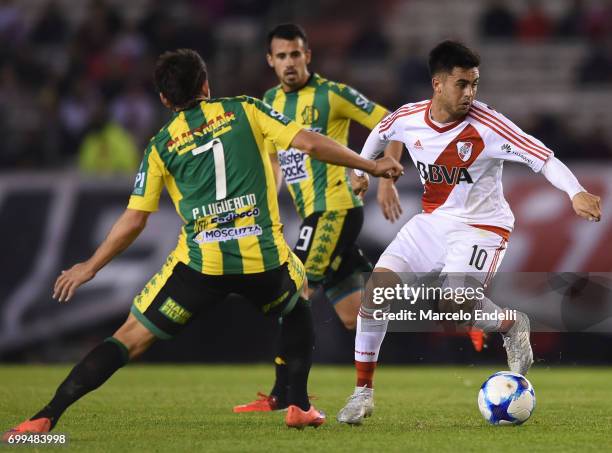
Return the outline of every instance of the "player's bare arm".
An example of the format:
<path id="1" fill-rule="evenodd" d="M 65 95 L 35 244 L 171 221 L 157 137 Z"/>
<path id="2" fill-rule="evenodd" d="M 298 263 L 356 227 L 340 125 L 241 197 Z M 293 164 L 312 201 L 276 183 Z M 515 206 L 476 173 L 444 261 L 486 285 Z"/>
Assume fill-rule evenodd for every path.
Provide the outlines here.
<path id="1" fill-rule="evenodd" d="M 90 258 L 84 262 L 78 263 L 67 270 L 63 270 L 55 282 L 53 296 L 60 302 L 66 302 L 70 300 L 77 288 L 93 278 L 97 272 L 132 243 L 145 228 L 149 212 L 130 209 L 126 209 L 113 226 L 105 239 Z"/>
<path id="2" fill-rule="evenodd" d="M 301 150 L 317 160 L 366 172 L 374 176 L 388 178 L 398 178 L 403 172 L 403 168 L 396 160 L 389 156 L 386 156 L 378 160 L 371 160 L 363 157 L 331 139 L 320 134 L 311 131 L 301 130 L 294 138 L 291 145 Z"/>
<path id="3" fill-rule="evenodd" d="M 395 186 L 395 181 L 391 179 L 384 179 L 379 182 L 377 196 L 377 200 L 378 202 L 384 217 L 392 223 L 393 223 L 399 219 L 403 211 L 402 210 L 398 192 Z M 392 157 L 399 162 L 400 161 L 404 143 L 396 141 L 391 141 L 385 150 L 383 155 Z"/>
<path id="4" fill-rule="evenodd" d="M 368 160 L 374 160 L 377 156 L 383 152 L 389 143 L 389 140 L 381 138 L 378 131 L 380 124 L 371 131 L 366 141 L 360 154 L 361 157 Z M 353 192 L 357 195 L 363 197 L 369 186 L 369 180 L 364 172 L 357 168 L 351 173 L 351 183 L 353 188 Z M 395 159 L 387 154 L 383 159 Z"/>

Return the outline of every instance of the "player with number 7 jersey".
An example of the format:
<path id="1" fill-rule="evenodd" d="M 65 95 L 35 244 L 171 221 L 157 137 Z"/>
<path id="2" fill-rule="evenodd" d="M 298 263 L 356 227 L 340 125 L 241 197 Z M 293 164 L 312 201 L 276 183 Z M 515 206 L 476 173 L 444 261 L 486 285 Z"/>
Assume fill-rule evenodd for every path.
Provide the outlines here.
<path id="1" fill-rule="evenodd" d="M 161 54 L 156 64 L 155 79 L 161 102 L 174 113 L 169 121 L 152 139 L 145 153 L 127 209 L 115 223 L 106 238 L 90 258 L 62 272 L 56 281 L 53 294 L 62 302 L 70 300 L 78 287 L 95 277 L 96 273 L 132 243 L 145 228 L 149 214 L 157 210 L 162 188 L 166 187 L 184 224 L 176 247 L 158 272 L 135 298 L 128 318 L 112 336 L 99 344 L 77 364 L 58 388 L 52 400 L 37 413 L 3 435 L 3 441 L 24 432 L 46 432 L 52 429 L 69 406 L 101 385 L 130 360 L 140 356 L 157 339 L 169 339 L 180 332 L 198 315 L 205 314 L 210 305 L 224 300 L 230 294 L 238 294 L 246 298 L 264 314 L 282 319 L 280 346 L 290 365 L 290 403 L 285 422 L 290 427 L 320 426 L 326 419 L 308 400 L 307 385 L 314 344 L 313 320 L 308 299 L 304 266 L 291 251 L 283 238 L 271 165 L 263 146 L 264 138 L 284 146 L 294 146 L 331 163 L 362 169 L 379 176 L 398 177 L 403 167 L 390 157 L 373 163 L 328 138 L 304 130 L 259 100 L 247 97 L 211 99 L 206 65 L 198 53 L 188 48 Z"/>
<path id="2" fill-rule="evenodd" d="M 128 207 L 151 211 L 156 210 L 161 189 L 165 185 L 178 213 L 184 222 L 174 254 L 176 259 L 187 264 L 193 269 L 208 275 L 247 274 L 262 272 L 275 268 L 287 261 L 289 250 L 283 238 L 274 183 L 267 157 L 261 153 L 263 136 L 274 136 L 276 141 L 288 144 L 299 130 L 297 125 L 290 122 L 257 99 L 246 97 L 210 99 L 193 108 L 174 113 L 172 118 L 151 141 L 146 151 Z"/>

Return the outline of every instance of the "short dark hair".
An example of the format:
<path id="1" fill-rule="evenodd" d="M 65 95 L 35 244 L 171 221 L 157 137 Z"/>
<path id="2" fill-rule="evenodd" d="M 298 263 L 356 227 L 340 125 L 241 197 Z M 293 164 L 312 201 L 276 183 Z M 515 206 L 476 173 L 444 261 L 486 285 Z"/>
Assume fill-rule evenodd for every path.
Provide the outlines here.
<path id="1" fill-rule="evenodd" d="M 441 72 L 451 73 L 454 67 L 459 67 L 465 69 L 475 68 L 480 66 L 480 59 L 479 55 L 458 41 L 447 40 L 442 42 L 432 49 L 429 55 L 428 63 L 430 75 L 433 76 Z"/>
<path id="2" fill-rule="evenodd" d="M 155 84 L 158 91 L 163 94 L 174 107 L 185 107 L 197 98 L 201 91 L 201 87 L 207 79 L 207 70 L 205 62 L 197 52 L 191 49 L 178 49 L 174 51 L 168 51 L 162 54 L 157 60 L 154 74 Z"/>
<path id="3" fill-rule="evenodd" d="M 307 36 L 303 28 L 297 24 L 289 23 L 283 23 L 285 24 L 280 24 L 275 27 L 268 33 L 267 38 L 268 52 L 271 53 L 271 43 L 274 38 L 278 38 L 291 41 L 298 38 L 302 39 L 303 43 L 306 48 L 308 47 L 308 43 Z"/>

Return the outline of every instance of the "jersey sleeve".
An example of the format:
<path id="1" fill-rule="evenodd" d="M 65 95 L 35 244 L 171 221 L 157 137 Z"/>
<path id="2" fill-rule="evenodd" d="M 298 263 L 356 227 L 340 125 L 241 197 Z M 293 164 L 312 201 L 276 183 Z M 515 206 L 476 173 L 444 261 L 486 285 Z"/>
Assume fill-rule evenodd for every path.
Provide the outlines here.
<path id="1" fill-rule="evenodd" d="M 265 141 L 264 139 L 264 151 L 269 154 L 274 154 L 278 152 L 278 150 L 273 141 L 271 140 L 266 139 Z"/>
<path id="2" fill-rule="evenodd" d="M 163 179 L 166 172 L 165 167 L 159 156 L 157 149 L 153 143 L 147 148 L 135 180 L 133 191 L 129 200 L 128 208 L 142 211 L 153 212 L 158 210 L 159 199 L 164 185 Z"/>
<path id="3" fill-rule="evenodd" d="M 406 104 L 384 118 L 380 122 L 373 130 L 376 132 L 380 140 L 387 143 L 392 140 L 398 141 L 402 141 L 402 120 L 404 112 L 409 110 L 415 108 L 415 104 Z"/>
<path id="4" fill-rule="evenodd" d="M 506 117 L 492 109 L 482 105 L 473 108 L 470 114 L 490 129 L 491 133 L 487 141 L 486 146 L 487 151 L 491 157 L 507 161 L 516 162 L 526 165 L 531 168 L 534 172 L 540 172 L 546 161 L 555 154 L 549 149 L 538 139 L 526 133 Z"/>
<path id="5" fill-rule="evenodd" d="M 266 150 L 270 150 L 271 146 L 265 144 L 266 141 L 273 142 L 270 144 L 278 149 L 288 149 L 295 136 L 302 129 L 299 125 L 282 114 L 276 111 L 269 105 L 255 98 L 248 98 L 247 102 L 249 114 L 255 121 L 261 131 L 264 138 L 264 146 Z"/>
<path id="6" fill-rule="evenodd" d="M 332 99 L 330 101 L 334 106 L 340 116 L 356 121 L 368 129 L 372 129 L 389 113 L 387 109 L 371 101 L 355 89 L 343 84 L 334 84 L 330 90 Z"/>
<path id="7" fill-rule="evenodd" d="M 378 123 L 371 131 L 363 146 L 360 156 L 366 159 L 373 160 L 383 152 L 390 140 L 391 139 L 380 133 L 381 123 Z M 360 177 L 364 175 L 363 170 L 353 169 L 354 173 Z"/>

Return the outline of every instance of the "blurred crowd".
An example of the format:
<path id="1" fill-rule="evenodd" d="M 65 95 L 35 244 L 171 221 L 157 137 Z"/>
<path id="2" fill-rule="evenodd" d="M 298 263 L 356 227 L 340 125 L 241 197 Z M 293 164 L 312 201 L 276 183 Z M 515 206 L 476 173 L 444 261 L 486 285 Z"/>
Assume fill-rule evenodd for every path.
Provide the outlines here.
<path id="1" fill-rule="evenodd" d="M 165 50 L 186 47 L 197 49 L 209 64 L 213 96 L 247 94 L 260 97 L 277 80 L 265 63 L 265 35 L 268 28 L 281 21 L 300 21 L 310 35 L 314 54 L 313 68 L 348 82 L 354 80 L 348 70 L 353 67 L 337 61 L 376 60 L 387 70 L 397 73 L 395 86 L 376 85 L 380 90 L 364 89 L 367 95 L 393 108 L 412 100 L 413 93 L 427 91 L 429 82 L 423 54 L 406 47 L 399 62 L 393 57 L 396 44 L 384 33 L 386 16 L 380 13 L 401 0 L 386 0 L 382 2 L 322 0 L 294 4 L 278 0 L 191 0 L 168 2 L 141 0 L 128 8 L 103 0 L 73 3 L 86 5 L 80 14 L 69 14 L 72 3 L 56 0 L 36 1 L 35 14 L 31 14 L 32 1 L 0 0 L 0 131 L 4 144 L 0 153 L 0 168 L 58 168 L 75 165 L 85 172 L 102 173 L 134 172 L 148 140 L 165 121 L 167 115 L 157 98 L 151 79 L 155 57 Z M 597 8 L 575 0 L 560 20 L 552 20 L 538 2 L 530 1 L 523 15 L 517 15 L 501 1 L 490 1 L 480 14 L 478 34 L 483 38 L 524 42 L 575 39 L 589 41 L 589 54 L 576 70 L 576 84 L 612 85 L 612 1 L 602 2 Z M 534 117 L 528 129 L 562 156 L 571 157 L 576 143 L 589 144 L 589 151 L 579 157 L 599 159 L 612 157 L 612 149 L 603 131 L 591 131 L 587 136 L 569 133 L 563 118 L 545 113 Z M 334 19 L 341 16 L 352 20 L 334 24 Z"/>
<path id="2" fill-rule="evenodd" d="M 483 12 L 479 20 L 479 35 L 485 39 L 514 40 L 524 43 L 535 43 L 581 39 L 589 42 L 589 53 L 577 69 L 576 79 L 579 84 L 612 84 L 612 1 L 590 4 L 583 0 L 572 0 L 568 9 L 558 18 L 553 18 L 542 5 L 542 1 L 528 0 L 526 9 L 522 15 L 515 15 L 506 2 L 499 0 L 493 0 Z"/>

